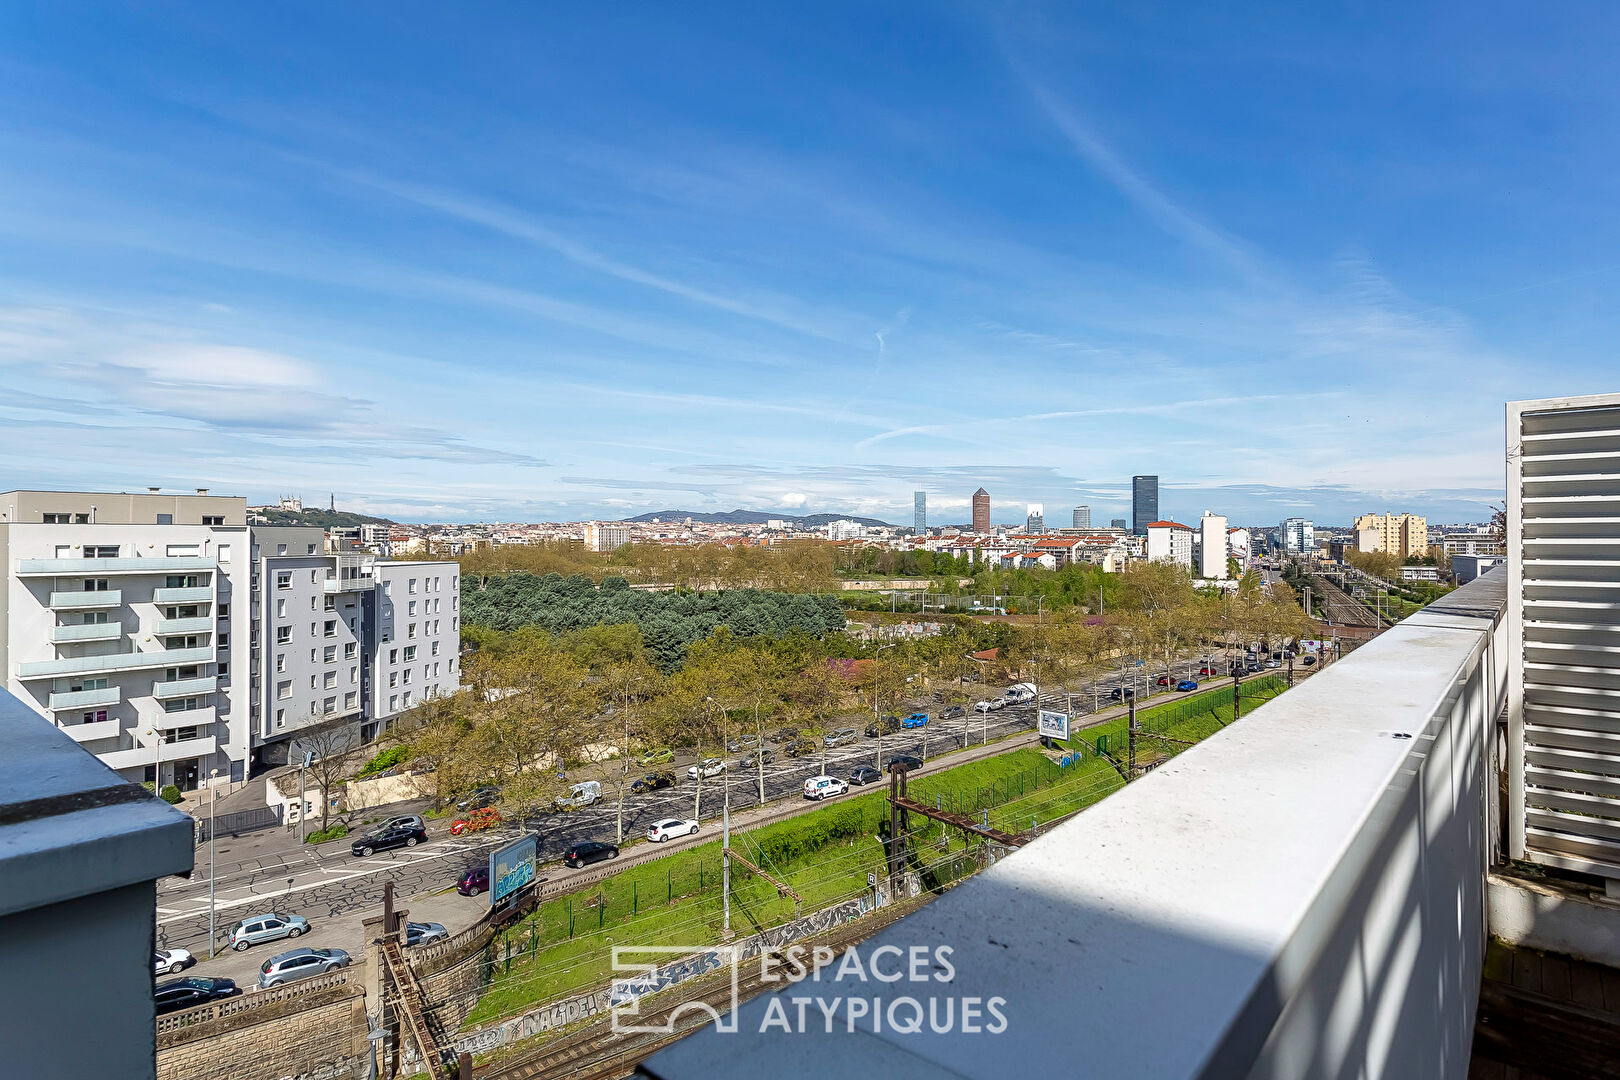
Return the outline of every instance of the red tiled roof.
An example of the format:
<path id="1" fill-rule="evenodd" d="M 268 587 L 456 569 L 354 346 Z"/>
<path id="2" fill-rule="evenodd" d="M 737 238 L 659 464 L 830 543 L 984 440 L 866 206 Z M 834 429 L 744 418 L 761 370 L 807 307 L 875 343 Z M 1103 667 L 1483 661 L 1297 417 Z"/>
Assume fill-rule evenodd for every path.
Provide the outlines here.
<path id="1" fill-rule="evenodd" d="M 1147 528 L 1164 527 L 1180 528 L 1189 531 L 1193 531 L 1190 527 L 1174 521 L 1166 520 L 1162 520 L 1148 523 Z"/>

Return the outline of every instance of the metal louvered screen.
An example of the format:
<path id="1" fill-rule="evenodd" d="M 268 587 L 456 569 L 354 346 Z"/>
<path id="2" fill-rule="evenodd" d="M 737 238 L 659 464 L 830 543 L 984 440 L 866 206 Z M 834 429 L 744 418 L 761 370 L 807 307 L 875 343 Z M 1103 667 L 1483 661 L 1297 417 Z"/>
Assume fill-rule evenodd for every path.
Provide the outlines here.
<path id="1" fill-rule="evenodd" d="M 1509 629 L 1513 667 L 1510 671 L 1510 854 L 1546 865 L 1620 879 L 1620 394 L 1509 403 L 1507 408 L 1508 474 Z"/>

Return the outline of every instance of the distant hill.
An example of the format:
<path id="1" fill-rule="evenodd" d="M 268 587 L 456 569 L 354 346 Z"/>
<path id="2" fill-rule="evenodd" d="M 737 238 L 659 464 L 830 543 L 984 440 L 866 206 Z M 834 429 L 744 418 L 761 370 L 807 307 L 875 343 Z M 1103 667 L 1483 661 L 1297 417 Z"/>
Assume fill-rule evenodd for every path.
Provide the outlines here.
<path id="1" fill-rule="evenodd" d="M 317 508 L 307 508 L 301 511 L 289 511 L 275 506 L 249 509 L 249 519 L 258 524 L 285 526 L 307 526 L 327 528 L 356 526 L 362 524 L 397 524 L 389 519 L 342 511 L 333 511 Z"/>
<path id="2" fill-rule="evenodd" d="M 784 513 L 752 511 L 736 509 L 726 513 L 706 513 L 677 510 L 667 510 L 649 513 L 626 519 L 631 522 L 644 523 L 657 519 L 663 522 L 681 522 L 689 518 L 694 522 L 710 524 L 763 524 L 770 520 L 780 520 L 801 529 L 813 529 L 838 520 L 850 520 L 864 525 L 891 527 L 890 523 L 875 518 L 825 513 L 801 516 Z"/>

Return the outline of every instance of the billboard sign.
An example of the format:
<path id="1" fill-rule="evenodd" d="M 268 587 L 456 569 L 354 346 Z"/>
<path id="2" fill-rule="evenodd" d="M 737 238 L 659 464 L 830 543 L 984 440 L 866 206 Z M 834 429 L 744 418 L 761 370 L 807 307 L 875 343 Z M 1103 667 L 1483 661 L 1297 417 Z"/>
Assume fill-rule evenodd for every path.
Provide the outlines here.
<path id="1" fill-rule="evenodd" d="M 529 834 L 491 853 L 489 871 L 490 889 L 489 893 L 491 906 L 497 905 L 533 882 L 535 878 L 538 856 L 538 837 L 534 834 Z"/>
<path id="2" fill-rule="evenodd" d="M 1038 735 L 1047 738 L 1066 740 L 1070 737 L 1070 716 L 1066 713 L 1042 709 L 1038 714 Z"/>

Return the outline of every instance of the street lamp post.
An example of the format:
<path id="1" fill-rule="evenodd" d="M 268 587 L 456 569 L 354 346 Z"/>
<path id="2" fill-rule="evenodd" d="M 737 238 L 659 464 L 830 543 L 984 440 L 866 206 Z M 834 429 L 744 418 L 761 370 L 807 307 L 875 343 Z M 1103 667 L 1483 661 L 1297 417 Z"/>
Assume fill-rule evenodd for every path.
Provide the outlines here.
<path id="1" fill-rule="evenodd" d="M 896 643 L 892 643 L 885 645 L 880 645 L 876 651 L 877 655 L 874 659 L 874 692 L 873 696 L 874 708 L 874 717 L 877 733 L 876 766 L 881 773 L 882 767 L 882 743 L 884 731 L 884 726 L 879 710 L 880 690 L 879 686 L 880 666 L 880 654 L 884 649 L 894 647 Z"/>
<path id="2" fill-rule="evenodd" d="M 215 955 L 216 928 L 215 923 L 216 912 L 215 905 L 215 862 L 214 858 L 217 791 L 215 784 L 219 771 L 215 768 L 210 770 L 210 817 L 209 840 L 210 893 L 209 918 L 209 956 L 212 960 Z"/>

